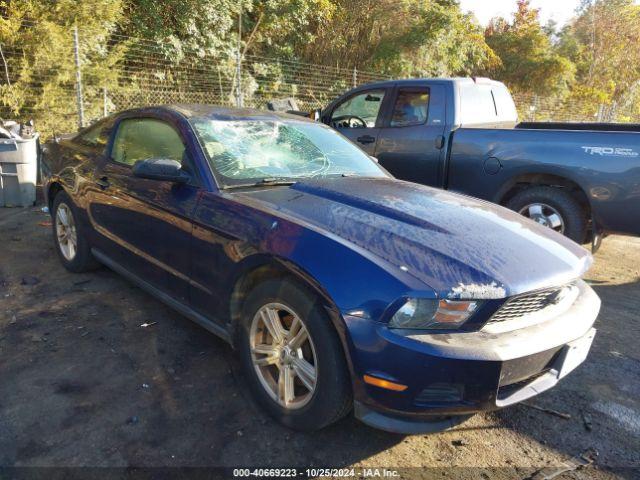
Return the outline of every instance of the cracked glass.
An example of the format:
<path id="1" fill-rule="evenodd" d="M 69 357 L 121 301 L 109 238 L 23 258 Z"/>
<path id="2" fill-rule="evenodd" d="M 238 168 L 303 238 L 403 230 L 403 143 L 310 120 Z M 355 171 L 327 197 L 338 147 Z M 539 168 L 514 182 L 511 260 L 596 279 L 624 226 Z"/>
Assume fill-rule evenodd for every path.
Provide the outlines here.
<path id="1" fill-rule="evenodd" d="M 196 118 L 191 121 L 205 151 L 211 166 L 219 181 L 227 186 L 265 181 L 265 179 L 288 180 L 333 176 L 355 176 L 382 177 L 386 176 L 382 169 L 365 153 L 332 129 L 316 123 L 281 120 L 219 120 L 204 118 Z"/>

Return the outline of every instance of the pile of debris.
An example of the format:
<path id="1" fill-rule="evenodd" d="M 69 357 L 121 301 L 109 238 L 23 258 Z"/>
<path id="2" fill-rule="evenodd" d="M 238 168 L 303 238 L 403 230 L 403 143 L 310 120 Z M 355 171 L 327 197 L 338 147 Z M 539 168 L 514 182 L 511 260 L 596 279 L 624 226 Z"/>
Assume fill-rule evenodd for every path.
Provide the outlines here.
<path id="1" fill-rule="evenodd" d="M 0 139 L 10 139 L 27 140 L 35 137 L 36 133 L 33 120 L 30 120 L 24 123 L 19 123 L 13 120 L 4 120 L 0 118 Z"/>

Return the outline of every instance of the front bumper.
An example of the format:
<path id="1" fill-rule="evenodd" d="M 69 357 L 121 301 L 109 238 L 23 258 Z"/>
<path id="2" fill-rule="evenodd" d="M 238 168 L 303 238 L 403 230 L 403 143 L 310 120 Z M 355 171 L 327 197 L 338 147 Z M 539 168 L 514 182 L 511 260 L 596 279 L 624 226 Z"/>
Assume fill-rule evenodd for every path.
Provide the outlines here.
<path id="1" fill-rule="evenodd" d="M 400 334 L 381 324 L 354 317 L 345 317 L 350 332 L 352 365 L 355 373 L 354 390 L 357 417 L 375 427 L 400 433 L 420 433 L 434 431 L 439 421 L 444 429 L 459 420 L 450 416 L 466 416 L 482 411 L 498 409 L 525 400 L 550 388 L 585 360 L 595 334 L 593 327 L 600 305 L 600 300 L 590 287 L 580 281 L 580 294 L 569 310 L 542 323 L 503 333 L 465 332 L 450 334 Z M 374 376 L 407 386 L 402 392 L 388 390 L 364 383 L 362 379 L 365 374 Z"/>

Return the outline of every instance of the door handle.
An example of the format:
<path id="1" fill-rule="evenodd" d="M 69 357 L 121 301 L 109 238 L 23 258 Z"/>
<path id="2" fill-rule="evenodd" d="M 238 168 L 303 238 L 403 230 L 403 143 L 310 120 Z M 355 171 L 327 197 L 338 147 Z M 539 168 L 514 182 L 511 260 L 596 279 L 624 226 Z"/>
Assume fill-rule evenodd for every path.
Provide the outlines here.
<path id="1" fill-rule="evenodd" d="M 108 180 L 108 177 L 104 176 L 101 176 L 96 182 L 97 185 L 103 190 L 109 188 L 110 184 Z"/>
<path id="2" fill-rule="evenodd" d="M 367 144 L 374 143 L 376 140 L 376 138 L 372 136 L 368 135 L 364 135 L 356 138 L 357 141 L 362 144 Z"/>
<path id="3" fill-rule="evenodd" d="M 445 144 L 445 137 L 442 135 L 440 135 L 436 137 L 435 141 L 435 145 L 436 149 L 440 149 L 439 150 L 443 148 Z"/>

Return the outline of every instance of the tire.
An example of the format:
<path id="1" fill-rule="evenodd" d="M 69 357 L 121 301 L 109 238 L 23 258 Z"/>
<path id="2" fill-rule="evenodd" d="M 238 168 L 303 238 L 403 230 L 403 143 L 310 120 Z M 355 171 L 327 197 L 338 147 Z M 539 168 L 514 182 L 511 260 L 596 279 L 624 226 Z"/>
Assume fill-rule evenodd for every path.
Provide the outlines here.
<path id="1" fill-rule="evenodd" d="M 507 207 L 515 211 L 520 213 L 530 205 L 541 204 L 552 208 L 559 216 L 563 224 L 563 234 L 577 243 L 582 244 L 586 238 L 588 222 L 587 218 L 587 214 L 580 204 L 569 192 L 562 188 L 543 186 L 533 186 L 525 189 L 514 196 L 506 203 Z"/>
<path id="2" fill-rule="evenodd" d="M 352 409 L 352 393 L 350 379 L 342 346 L 332 323 L 315 296 L 293 281 L 286 279 L 272 279 L 258 284 L 247 296 L 243 304 L 235 339 L 244 375 L 257 402 L 266 412 L 283 425 L 296 430 L 307 431 L 318 430 L 339 420 Z M 294 350 L 293 356 L 301 354 L 308 359 L 307 364 L 313 365 L 316 376 L 313 391 L 304 386 L 303 377 L 310 383 L 309 377 L 302 375 L 306 370 L 297 369 L 298 359 L 294 358 L 296 363 L 283 366 L 274 365 L 256 366 L 253 360 L 271 361 L 264 359 L 276 357 L 261 353 L 252 353 L 252 338 L 255 345 L 266 345 L 272 343 L 274 338 L 267 330 L 259 314 L 268 310 L 274 311 L 280 308 L 280 323 L 287 329 L 295 330 L 291 323 L 295 322 L 292 316 L 283 314 L 292 313 L 298 316 L 308 334 L 308 339 L 301 348 Z M 290 368 L 295 394 L 299 396 L 287 406 L 283 405 L 283 399 L 279 394 L 280 378 L 286 368 Z M 282 353 L 282 346 L 279 357 L 281 363 L 286 363 L 287 353 Z M 269 376 L 275 381 L 269 386 Z"/>
<path id="3" fill-rule="evenodd" d="M 75 273 L 85 272 L 97 269 L 100 265 L 91 253 L 91 249 L 86 237 L 83 226 L 78 220 L 77 209 L 68 194 L 62 191 L 54 197 L 52 211 L 52 231 L 57 254 L 65 268 L 69 271 Z M 59 211 L 64 211 L 65 217 L 69 216 L 68 225 L 64 227 L 66 232 L 72 231 L 75 235 L 75 247 L 72 252 L 68 248 L 64 246 L 65 242 L 59 233 L 62 221 L 59 217 Z"/>

